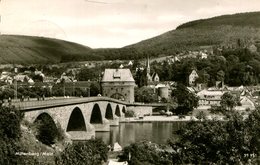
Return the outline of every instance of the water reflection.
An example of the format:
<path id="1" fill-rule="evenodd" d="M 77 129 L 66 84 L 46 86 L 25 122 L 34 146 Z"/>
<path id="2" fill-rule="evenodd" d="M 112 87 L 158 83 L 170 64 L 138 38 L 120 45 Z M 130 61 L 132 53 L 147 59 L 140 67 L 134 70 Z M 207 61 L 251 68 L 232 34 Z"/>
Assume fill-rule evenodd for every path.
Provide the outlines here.
<path id="1" fill-rule="evenodd" d="M 100 138 L 107 144 L 113 144 L 117 141 L 123 147 L 130 144 L 131 143 L 143 140 L 147 140 L 156 143 L 161 144 L 165 144 L 169 138 L 177 138 L 177 135 L 173 132 L 175 132 L 181 128 L 185 123 L 186 122 L 154 122 L 150 123 L 120 123 L 120 125 L 116 127 L 110 127 L 110 132 L 96 132 L 96 138 Z"/>

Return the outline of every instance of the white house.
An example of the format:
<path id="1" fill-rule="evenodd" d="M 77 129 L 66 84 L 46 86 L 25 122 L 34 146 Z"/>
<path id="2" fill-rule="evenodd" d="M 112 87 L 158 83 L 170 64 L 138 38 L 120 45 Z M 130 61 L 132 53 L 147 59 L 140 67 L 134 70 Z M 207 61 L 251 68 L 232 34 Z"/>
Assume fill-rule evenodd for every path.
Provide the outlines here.
<path id="1" fill-rule="evenodd" d="M 240 99 L 241 106 L 236 106 L 235 109 L 238 110 L 246 110 L 247 109 L 254 110 L 255 108 L 254 102 L 248 97 L 246 96 L 241 96 Z"/>
<path id="2" fill-rule="evenodd" d="M 132 66 L 133 64 L 133 62 L 131 61 L 129 61 L 128 66 Z"/>
<path id="3" fill-rule="evenodd" d="M 207 89 L 203 90 L 197 93 L 197 95 L 199 98 L 199 105 L 202 106 L 218 106 L 220 105 L 221 97 L 225 92 L 220 90 L 216 90 L 214 91 L 206 90 Z"/>
<path id="4" fill-rule="evenodd" d="M 199 77 L 196 71 L 197 70 L 192 70 L 191 74 L 189 76 L 189 85 L 191 86 L 195 85 L 195 80 Z"/>

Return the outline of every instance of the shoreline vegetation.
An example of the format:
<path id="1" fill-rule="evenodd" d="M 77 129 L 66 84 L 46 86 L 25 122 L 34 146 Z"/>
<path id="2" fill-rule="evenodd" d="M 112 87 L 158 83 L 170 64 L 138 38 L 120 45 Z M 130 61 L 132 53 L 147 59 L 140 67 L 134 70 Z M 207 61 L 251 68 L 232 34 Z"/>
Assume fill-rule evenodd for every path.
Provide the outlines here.
<path id="1" fill-rule="evenodd" d="M 157 116 L 152 116 L 136 117 L 132 117 L 123 119 L 119 122 L 124 123 L 134 123 L 139 122 L 143 123 L 148 122 L 176 122 L 181 121 L 186 122 L 194 120 L 194 121 L 199 120 L 196 116 L 192 115 L 180 116 L 176 115 L 168 116 L 163 115 L 159 115 Z M 206 118 L 210 120 L 213 119 L 220 120 L 224 120 L 224 115 L 207 115 Z"/>
<path id="2" fill-rule="evenodd" d="M 260 134 L 259 129 L 260 123 L 260 108 L 257 107 L 255 111 L 250 111 L 247 115 L 231 110 L 222 115 L 218 114 L 207 115 L 204 113 L 199 113 L 178 117 L 180 116 L 145 116 L 141 119 L 132 117 L 123 120 L 129 122 L 151 122 L 164 121 L 168 122 L 179 121 L 187 122 L 183 128 L 177 132 L 179 138 L 175 139 L 169 139 L 166 145 L 157 144 L 150 141 L 136 141 L 123 148 L 122 151 L 116 153 L 110 152 L 108 146 L 100 139 L 91 139 L 85 142 L 69 143 L 63 143 L 66 139 L 57 141 L 52 145 L 45 145 L 38 140 L 33 128 L 21 119 L 24 117 L 17 110 L 6 107 L 2 107 L 1 112 L 1 127 L 3 131 L 1 136 L 3 144 L 2 148 L 1 157 L 9 160 L 5 164 L 39 164 L 43 163 L 51 165 L 72 164 L 81 162 L 93 164 L 105 164 L 110 160 L 121 162 L 128 162 L 129 165 L 135 165 L 142 164 L 153 165 L 167 164 L 165 165 L 182 164 L 208 164 L 212 163 L 221 164 L 260 164 L 259 151 L 260 142 L 259 140 Z M 0 159 L 3 163 L 6 159 Z M 57 146 L 57 144 L 62 144 L 62 146 Z M 82 154 L 82 158 L 77 156 Z M 13 119 L 12 125 L 9 124 Z M 222 116 L 225 122 L 222 122 Z M 11 127 L 6 127 L 7 124 Z M 33 149 L 39 149 L 38 151 Z"/>

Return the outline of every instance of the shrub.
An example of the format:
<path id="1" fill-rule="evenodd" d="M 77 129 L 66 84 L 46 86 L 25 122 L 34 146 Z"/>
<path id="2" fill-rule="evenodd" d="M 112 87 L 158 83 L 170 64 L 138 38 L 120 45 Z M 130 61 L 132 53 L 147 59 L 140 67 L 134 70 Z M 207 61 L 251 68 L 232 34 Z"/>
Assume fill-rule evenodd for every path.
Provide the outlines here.
<path id="1" fill-rule="evenodd" d="M 127 110 L 125 114 L 125 117 L 135 117 L 135 112 L 131 110 Z"/>
<path id="2" fill-rule="evenodd" d="M 163 164 L 166 165 L 171 164 L 171 157 L 170 153 L 160 148 L 157 144 L 151 143 L 147 141 L 141 141 L 143 142 L 139 142 L 131 144 L 131 145 L 124 148 L 123 151 L 122 155 L 119 156 L 121 162 L 122 161 L 128 161 L 129 163 L 129 165 L 139 165 L 148 164 L 159 165 Z"/>
<path id="3" fill-rule="evenodd" d="M 101 164 L 107 160 L 108 147 L 107 146 L 102 140 L 98 139 L 90 139 L 92 140 L 88 140 L 85 142 L 76 142 L 72 144 L 69 144 L 60 155 L 56 155 L 55 160 L 56 164 L 59 165 L 64 165 L 83 164 Z"/>
<path id="4" fill-rule="evenodd" d="M 12 107 L 0 107 L 0 136 L 1 138 L 14 139 L 18 139 L 21 135 L 20 123 L 21 123 L 23 116 L 23 114 L 19 111 Z"/>
<path id="5" fill-rule="evenodd" d="M 0 164 L 9 165 L 19 164 L 24 165 L 22 164 L 30 165 L 37 164 L 37 160 L 33 157 L 28 157 L 20 156 L 15 153 L 19 152 L 23 152 L 22 151 L 26 152 L 26 149 L 22 147 L 20 140 L 21 135 L 21 131 L 20 124 L 23 118 L 23 114 L 19 111 L 17 110 L 13 107 L 0 107 L 0 159 Z"/>

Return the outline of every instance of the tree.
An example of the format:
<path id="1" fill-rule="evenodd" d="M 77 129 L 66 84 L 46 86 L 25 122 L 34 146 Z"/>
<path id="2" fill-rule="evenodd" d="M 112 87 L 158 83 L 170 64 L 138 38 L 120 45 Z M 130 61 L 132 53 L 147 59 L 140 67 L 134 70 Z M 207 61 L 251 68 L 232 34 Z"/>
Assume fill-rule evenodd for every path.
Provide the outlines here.
<path id="1" fill-rule="evenodd" d="M 237 98 L 234 96 L 229 92 L 225 92 L 221 97 L 220 105 L 225 109 L 230 110 L 232 110 L 237 104 Z"/>
<path id="2" fill-rule="evenodd" d="M 142 102 L 149 103 L 158 102 L 158 98 L 156 93 L 154 93 L 154 89 L 151 88 L 146 86 L 144 86 L 140 88 L 135 88 L 135 101 L 138 102 Z"/>
<path id="3" fill-rule="evenodd" d="M 101 72 L 100 69 L 101 68 L 96 67 L 94 68 L 82 68 L 78 74 L 77 75 L 77 80 L 82 81 L 95 81 L 99 80 L 99 76 Z"/>
<path id="4" fill-rule="evenodd" d="M 22 134 L 21 127 L 20 125 L 23 118 L 23 114 L 19 111 L 17 110 L 13 107 L 0 107 L 0 144 L 1 142 L 0 149 L 0 164 L 8 165 L 19 164 L 28 164 L 30 165 L 35 164 L 39 164 L 33 159 L 35 158 L 26 157 L 22 157 L 18 155 L 15 154 L 18 152 L 27 151 L 27 148 L 24 148 L 21 143 L 20 138 Z"/>
<path id="5" fill-rule="evenodd" d="M 221 70 L 217 72 L 217 80 L 220 81 L 224 82 L 224 80 L 225 74 L 223 70 Z"/>
<path id="6" fill-rule="evenodd" d="M 96 96 L 101 93 L 100 88 L 100 86 L 98 82 L 92 82 L 90 85 L 90 96 Z"/>
<path id="7" fill-rule="evenodd" d="M 159 145 L 146 141 L 142 141 L 140 142 L 132 143 L 131 145 L 124 148 L 123 151 L 122 155 L 119 156 L 121 162 L 122 161 L 128 161 L 129 163 L 129 165 L 148 165 L 152 164 L 155 165 L 162 165 L 162 164 L 166 165 L 170 165 L 172 164 L 171 160 L 172 162 L 171 154 L 168 152 L 160 148 Z"/>
<path id="8" fill-rule="evenodd" d="M 195 108 L 198 107 L 198 103 L 199 99 L 196 95 L 188 90 L 187 87 L 182 84 L 178 84 L 176 88 L 176 89 L 173 90 L 172 95 L 175 99 L 176 98 L 178 104 L 177 111 L 181 111 L 178 113 L 185 114 L 186 114 L 191 111 Z"/>
<path id="9" fill-rule="evenodd" d="M 135 74 L 135 78 L 134 76 L 135 80 L 135 81 L 138 87 L 141 87 L 141 83 L 142 71 L 141 72 L 140 68 L 138 68 Z"/>
<path id="10" fill-rule="evenodd" d="M 250 162 L 253 164 L 259 164 L 260 152 L 260 142 L 259 138 L 260 134 L 259 128 L 260 120 L 260 110 L 258 107 L 255 111 L 249 114 L 248 118 L 244 119 L 242 115 L 234 111 L 231 111 L 226 115 L 227 119 L 225 122 L 213 119 L 214 120 L 209 120 L 205 119 L 198 121 L 190 121 L 179 131 L 176 133 L 179 135 L 179 139 L 175 140 L 170 140 L 169 143 L 173 149 L 172 156 L 173 164 L 249 164 Z"/>
<path id="11" fill-rule="evenodd" d="M 135 112 L 132 110 L 127 110 L 125 113 L 125 117 L 127 118 L 128 117 L 135 117 Z"/>
<path id="12" fill-rule="evenodd" d="M 79 142 L 73 143 L 68 145 L 60 155 L 56 155 L 55 160 L 56 164 L 59 165 L 63 165 L 82 164 L 101 164 L 104 162 L 106 162 L 108 157 L 107 158 L 108 148 L 107 146 L 102 140 L 98 139 L 90 139 L 92 140 L 88 140 L 85 142 Z"/>
<path id="13" fill-rule="evenodd" d="M 15 139 L 15 140 L 19 138 L 21 134 L 20 123 L 23 117 L 23 114 L 19 111 L 12 107 L 0 107 L 0 138 Z"/>
<path id="14" fill-rule="evenodd" d="M 142 70 L 139 68 L 138 68 L 135 74 L 134 78 L 137 85 L 139 87 L 147 86 L 148 81 L 147 76 L 147 71 L 146 67 L 144 70 Z"/>

